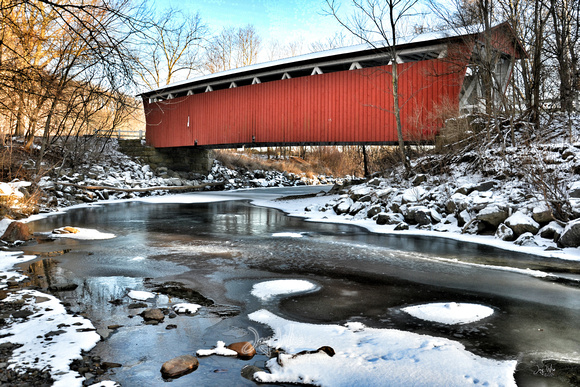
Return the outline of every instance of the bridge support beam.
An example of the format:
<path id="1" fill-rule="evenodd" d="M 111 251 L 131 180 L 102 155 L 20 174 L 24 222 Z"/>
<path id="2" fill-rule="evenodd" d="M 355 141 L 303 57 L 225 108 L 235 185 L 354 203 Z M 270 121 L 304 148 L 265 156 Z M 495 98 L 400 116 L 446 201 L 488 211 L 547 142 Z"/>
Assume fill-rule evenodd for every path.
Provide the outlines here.
<path id="1" fill-rule="evenodd" d="M 150 146 L 142 145 L 140 140 L 119 140 L 119 146 L 122 152 L 129 156 L 139 158 L 143 163 L 147 164 L 154 170 L 161 167 L 164 167 L 174 171 L 181 172 L 203 174 L 208 174 L 213 164 L 214 158 L 214 154 L 211 150 L 189 147 L 161 148 L 155 148 Z"/>

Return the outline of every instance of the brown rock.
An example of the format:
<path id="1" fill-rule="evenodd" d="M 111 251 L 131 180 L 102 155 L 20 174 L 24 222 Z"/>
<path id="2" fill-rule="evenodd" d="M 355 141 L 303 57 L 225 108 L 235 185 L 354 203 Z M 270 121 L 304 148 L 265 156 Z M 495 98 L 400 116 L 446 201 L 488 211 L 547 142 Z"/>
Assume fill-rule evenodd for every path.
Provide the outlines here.
<path id="1" fill-rule="evenodd" d="M 198 368 L 199 364 L 198 360 L 195 356 L 189 355 L 182 355 L 166 362 L 161 366 L 161 371 L 163 378 L 177 378 L 194 371 Z"/>
<path id="2" fill-rule="evenodd" d="M 33 238 L 32 234 L 30 233 L 28 225 L 26 223 L 18 222 L 11 222 L 2 237 L 0 239 L 9 243 L 13 243 L 17 241 L 27 241 Z"/>
<path id="3" fill-rule="evenodd" d="M 251 358 L 256 354 L 256 350 L 255 349 L 251 343 L 246 341 L 247 342 L 239 342 L 233 343 L 227 346 L 227 348 L 234 351 L 238 353 L 238 357 L 246 359 L 250 359 Z"/>
<path id="4" fill-rule="evenodd" d="M 145 321 L 154 321 L 158 322 L 163 321 L 165 316 L 164 316 L 163 312 L 159 309 L 147 309 L 141 313 L 141 315 Z"/>

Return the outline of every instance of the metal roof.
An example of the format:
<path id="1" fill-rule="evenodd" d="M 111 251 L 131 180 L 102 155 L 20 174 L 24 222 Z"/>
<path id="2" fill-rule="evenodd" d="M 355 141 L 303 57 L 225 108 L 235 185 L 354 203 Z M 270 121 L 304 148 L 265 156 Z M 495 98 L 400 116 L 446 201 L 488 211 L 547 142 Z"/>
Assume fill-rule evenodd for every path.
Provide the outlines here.
<path id="1" fill-rule="evenodd" d="M 193 93 L 194 88 L 212 91 L 216 85 L 231 85 L 228 87 L 237 87 L 236 82 L 242 81 L 255 83 L 260 81 L 259 77 L 276 76 L 282 75 L 281 79 L 291 71 L 303 71 L 324 66 L 352 63 L 365 60 L 381 60 L 389 60 L 389 47 L 386 41 L 367 43 L 311 53 L 247 66 L 176 82 L 139 94 L 145 98 L 173 98 L 178 93 Z M 436 52 L 444 49 L 442 44 L 450 40 L 455 40 L 476 34 L 463 28 L 449 31 L 441 31 L 425 33 L 417 35 L 398 38 L 396 49 L 398 56 L 415 55 L 431 51 Z M 503 23 L 495 27 L 503 26 L 508 23 Z"/>

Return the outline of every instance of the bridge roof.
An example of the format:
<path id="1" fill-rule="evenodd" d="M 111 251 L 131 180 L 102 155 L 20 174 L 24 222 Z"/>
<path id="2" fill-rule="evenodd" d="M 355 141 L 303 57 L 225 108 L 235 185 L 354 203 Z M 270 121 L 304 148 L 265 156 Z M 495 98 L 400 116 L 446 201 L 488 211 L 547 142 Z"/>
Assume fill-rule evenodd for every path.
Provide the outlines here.
<path id="1" fill-rule="evenodd" d="M 344 47 L 266 62 L 206 75 L 169 84 L 140 94 L 144 98 L 172 99 L 178 96 L 241 86 L 269 81 L 330 72 L 383 65 L 390 61 L 388 44 L 384 42 L 377 42 Z M 398 38 L 396 50 L 400 62 L 406 62 L 437 58 L 445 52 L 447 43 L 480 34 L 471 32 L 466 29 L 458 29 L 450 31 L 439 31 Z M 518 52 L 525 52 L 508 23 L 503 23 L 493 28 L 507 27 L 515 39 Z"/>

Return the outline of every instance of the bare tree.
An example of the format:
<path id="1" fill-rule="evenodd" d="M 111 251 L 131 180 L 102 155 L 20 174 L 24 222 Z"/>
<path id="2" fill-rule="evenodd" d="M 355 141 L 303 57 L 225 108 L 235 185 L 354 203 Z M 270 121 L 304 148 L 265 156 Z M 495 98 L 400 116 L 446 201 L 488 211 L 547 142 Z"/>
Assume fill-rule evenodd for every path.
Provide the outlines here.
<path id="1" fill-rule="evenodd" d="M 400 158 L 407 174 L 411 172 L 410 162 L 406 152 L 401 119 L 401 103 L 399 89 L 399 62 L 397 45 L 399 36 L 407 18 L 417 14 L 415 9 L 420 1 L 416 0 L 351 0 L 347 3 L 355 10 L 352 15 L 344 17 L 339 13 L 339 4 L 334 0 L 326 0 L 329 12 L 340 24 L 354 36 L 376 48 L 386 49 L 389 53 L 391 82 L 390 87 L 394 103 L 392 112 L 395 116 Z"/>
<path id="2" fill-rule="evenodd" d="M 135 46 L 136 72 L 142 83 L 151 89 L 172 83 L 176 78 L 187 79 L 191 74 L 201 70 L 201 54 L 202 42 L 208 32 L 198 13 L 190 14 L 174 9 L 169 9 L 156 18 L 149 18 L 144 21 L 146 28 L 140 32 L 138 41 Z"/>
<path id="3" fill-rule="evenodd" d="M 560 108 L 565 112 L 570 112 L 575 109 L 573 102 L 577 96 L 580 83 L 580 65 L 578 56 L 580 47 L 580 28 L 578 24 L 580 21 L 580 3 L 576 0 L 549 0 L 549 13 L 551 18 L 552 26 L 553 40 L 551 45 L 552 53 L 558 64 L 557 68 L 560 82 L 559 91 Z"/>
<path id="4" fill-rule="evenodd" d="M 261 40 L 252 24 L 245 27 L 236 28 L 225 28 L 217 35 L 210 39 L 206 48 L 206 56 L 204 64 L 204 69 L 210 73 L 214 73 L 257 63 L 259 50 L 261 44 Z"/>
<path id="5" fill-rule="evenodd" d="M 349 45 L 356 44 L 356 43 L 346 37 L 342 31 L 336 33 L 331 37 L 325 40 L 321 40 L 311 43 L 309 48 L 311 52 L 318 52 L 337 48 L 344 47 Z M 364 43 L 362 42 L 356 42 L 359 43 Z"/>
<path id="6" fill-rule="evenodd" d="M 70 133 L 77 137 L 93 131 L 95 112 L 103 112 L 126 98 L 124 93 L 132 82 L 131 58 L 126 47 L 127 40 L 133 31 L 130 26 L 133 20 L 129 15 L 133 9 L 129 0 L 89 0 L 71 3 L 66 1 L 34 0 L 24 1 L 8 0 L 0 3 L 0 15 L 3 32 L 0 44 L 0 94 L 14 96 L 9 104 L 16 108 L 16 119 L 8 121 L 15 124 L 17 134 L 22 134 L 22 125 L 26 124 L 30 144 L 34 137 L 40 135 L 41 145 L 37 158 L 37 170 L 41 166 L 45 155 L 56 139 L 66 133 Z"/>

